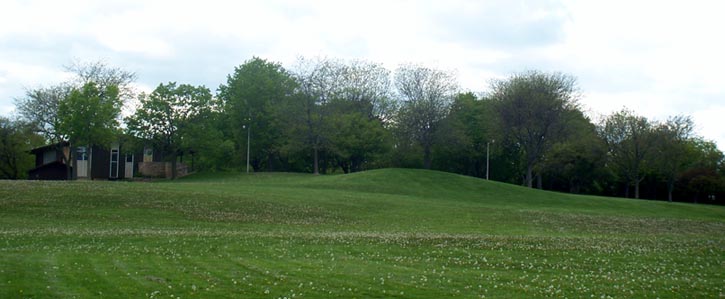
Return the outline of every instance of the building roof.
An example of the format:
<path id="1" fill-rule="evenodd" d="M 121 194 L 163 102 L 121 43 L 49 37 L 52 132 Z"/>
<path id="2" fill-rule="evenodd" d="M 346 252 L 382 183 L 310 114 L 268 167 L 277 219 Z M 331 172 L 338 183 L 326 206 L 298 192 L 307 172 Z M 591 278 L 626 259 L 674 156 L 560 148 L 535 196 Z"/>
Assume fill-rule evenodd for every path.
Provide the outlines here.
<path id="1" fill-rule="evenodd" d="M 35 154 L 45 152 L 51 150 L 60 148 L 65 147 L 69 145 L 69 142 L 65 141 L 63 141 L 58 143 L 47 145 L 30 150 L 30 154 Z"/>

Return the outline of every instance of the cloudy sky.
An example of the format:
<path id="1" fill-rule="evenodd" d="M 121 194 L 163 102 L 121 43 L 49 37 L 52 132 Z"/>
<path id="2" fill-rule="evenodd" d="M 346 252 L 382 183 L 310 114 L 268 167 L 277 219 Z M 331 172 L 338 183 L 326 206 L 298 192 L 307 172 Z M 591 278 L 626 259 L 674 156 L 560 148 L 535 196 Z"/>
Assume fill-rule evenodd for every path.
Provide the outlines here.
<path id="1" fill-rule="evenodd" d="M 236 67 L 254 55 L 291 66 L 298 56 L 322 56 L 365 59 L 383 63 L 391 69 L 402 63 L 413 62 L 456 71 L 461 86 L 469 91 L 486 92 L 492 79 L 531 69 L 566 72 L 575 76 L 583 93 L 582 104 L 594 119 L 625 107 L 649 118 L 660 120 L 675 114 L 692 115 L 698 127 L 698 134 L 717 142 L 720 149 L 725 149 L 725 24 L 725 2 L 719 1 L 428 1 L 148 1 L 144 0 L 100 1 L 25 1 L 3 0 L 0 4 L 0 115 L 12 115 L 14 108 L 13 99 L 24 95 L 24 89 L 55 84 L 69 78 L 63 67 L 74 60 L 101 61 L 138 73 L 138 89 L 149 91 L 159 83 L 171 81 L 207 86 L 214 91 Z"/>

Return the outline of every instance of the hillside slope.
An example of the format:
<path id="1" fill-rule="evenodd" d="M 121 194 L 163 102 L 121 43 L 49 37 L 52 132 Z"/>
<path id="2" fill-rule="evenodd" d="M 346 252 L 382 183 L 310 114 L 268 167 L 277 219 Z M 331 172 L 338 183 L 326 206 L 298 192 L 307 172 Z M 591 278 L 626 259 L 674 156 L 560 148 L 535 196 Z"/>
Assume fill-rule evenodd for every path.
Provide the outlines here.
<path id="1" fill-rule="evenodd" d="M 555 297 L 715 297 L 725 292 L 725 207 L 571 195 L 536 190 L 441 172 L 404 169 L 384 169 L 344 175 L 206 173 L 174 181 L 152 182 L 79 182 L 0 181 L 0 298 L 28 297 L 189 298 L 337 298 L 344 297 L 373 298 L 407 297 L 424 298 L 459 297 L 470 298 Z"/>
<path id="2" fill-rule="evenodd" d="M 221 173 L 192 176 L 172 183 L 161 184 L 164 190 L 176 192 L 182 191 L 195 192 L 205 188 L 208 194 L 236 197 L 272 205 L 285 205 L 287 211 L 312 209 L 347 220 L 334 223 L 333 229 L 389 230 L 499 234 L 614 234 L 618 235 L 673 231 L 708 234 L 721 228 L 725 215 L 725 207 L 575 195 L 543 191 L 443 172 L 409 169 L 382 169 L 343 175 L 316 176 L 303 174 L 273 174 L 265 173 L 252 175 Z"/>

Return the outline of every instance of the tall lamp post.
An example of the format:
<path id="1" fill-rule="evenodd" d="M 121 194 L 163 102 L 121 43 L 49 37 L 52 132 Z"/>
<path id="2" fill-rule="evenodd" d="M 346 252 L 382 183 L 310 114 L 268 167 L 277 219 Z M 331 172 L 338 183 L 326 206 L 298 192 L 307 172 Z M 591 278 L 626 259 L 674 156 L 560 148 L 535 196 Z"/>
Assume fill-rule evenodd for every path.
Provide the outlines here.
<path id="1" fill-rule="evenodd" d="M 486 180 L 489 180 L 489 160 L 490 144 L 495 142 L 495 140 L 491 140 L 487 142 L 487 146 L 486 163 Z"/>
<path id="2" fill-rule="evenodd" d="M 246 173 L 249 174 L 249 168 L 250 148 L 251 124 L 246 124 L 248 125 L 243 125 L 243 129 L 245 126 L 248 132 L 247 137 L 247 142 L 246 161 Z"/>

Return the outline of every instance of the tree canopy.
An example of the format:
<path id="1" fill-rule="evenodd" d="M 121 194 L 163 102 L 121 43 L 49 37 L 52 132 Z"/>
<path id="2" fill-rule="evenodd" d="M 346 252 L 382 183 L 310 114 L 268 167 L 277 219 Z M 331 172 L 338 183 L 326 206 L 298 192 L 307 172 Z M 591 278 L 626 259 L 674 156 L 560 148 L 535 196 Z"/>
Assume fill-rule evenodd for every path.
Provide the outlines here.
<path id="1" fill-rule="evenodd" d="M 542 160 L 545 153 L 558 141 L 566 138 L 567 130 L 571 121 L 570 112 L 578 109 L 577 102 L 578 96 L 574 77 L 557 73 L 546 73 L 535 71 L 530 71 L 525 73 L 513 75 L 507 79 L 495 81 L 492 85 L 491 99 L 495 101 L 499 123 L 499 128 L 507 138 L 509 138 L 521 148 L 526 167 L 525 180 L 527 186 L 532 187 L 534 169 Z"/>
<path id="2" fill-rule="evenodd" d="M 423 167 L 430 170 L 432 163 L 432 148 L 435 142 L 435 136 L 442 122 L 448 113 L 452 101 L 458 88 L 455 78 L 452 73 L 417 65 L 403 65 L 396 70 L 395 77 L 395 85 L 401 101 L 401 106 L 398 112 L 397 122 L 402 133 L 408 140 L 421 146 L 423 150 Z"/>
<path id="3" fill-rule="evenodd" d="M 66 82 L 26 90 L 25 95 L 16 100 L 18 120 L 1 120 L 0 170 L 4 177 L 17 178 L 31 166 L 20 153 L 35 145 L 22 141 L 21 136 L 56 144 L 66 140 L 75 145 L 105 144 L 113 140 L 133 140 L 154 146 L 174 166 L 190 154 L 193 168 L 205 171 L 245 169 L 248 162 L 253 172 L 268 171 L 310 172 L 315 174 L 346 173 L 384 167 L 418 167 L 441 170 L 556 191 L 679 201 L 725 203 L 725 157 L 715 144 L 697 135 L 691 117 L 680 115 L 663 120 L 648 119 L 625 108 L 594 122 L 591 114 L 578 104 L 581 94 L 574 76 L 555 72 L 527 71 L 492 81 L 486 92 L 461 91 L 454 73 L 417 64 L 405 64 L 392 71 L 377 62 L 320 57 L 299 59 L 289 67 L 254 56 L 234 68 L 214 94 L 206 87 L 172 82 L 159 84 L 151 93 L 136 93 L 134 87 L 135 73 L 100 62 L 75 63 L 66 68 L 75 76 Z M 135 109 L 128 109 L 131 100 L 138 100 Z M 123 125 L 119 121 L 123 110 L 127 116 Z M 63 156 L 66 163 L 72 158 Z"/>
<path id="4" fill-rule="evenodd" d="M 206 87 L 183 84 L 178 85 L 175 81 L 165 84 L 161 84 L 155 88 L 153 92 L 147 95 L 142 93 L 139 97 L 139 104 L 134 115 L 126 118 L 128 133 L 143 139 L 152 141 L 172 162 L 172 178 L 176 178 L 176 158 L 181 149 L 183 139 L 189 137 L 190 131 L 195 125 L 199 125 L 198 121 L 213 110 L 211 93 Z"/>

